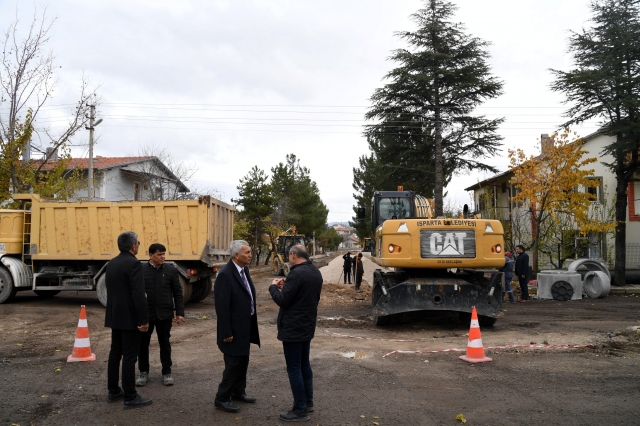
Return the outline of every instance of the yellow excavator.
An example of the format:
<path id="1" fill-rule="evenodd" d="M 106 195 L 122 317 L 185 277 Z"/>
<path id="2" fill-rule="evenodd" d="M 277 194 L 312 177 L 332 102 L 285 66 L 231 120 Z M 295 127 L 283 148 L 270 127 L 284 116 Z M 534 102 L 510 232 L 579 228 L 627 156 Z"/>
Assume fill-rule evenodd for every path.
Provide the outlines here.
<path id="1" fill-rule="evenodd" d="M 290 270 L 289 257 L 289 251 L 292 246 L 300 244 L 305 246 L 305 236 L 297 233 L 296 227 L 292 225 L 292 227 L 281 233 L 278 237 L 276 244 L 275 251 L 272 257 L 272 267 L 275 275 L 280 276 L 287 276 Z"/>
<path id="2" fill-rule="evenodd" d="M 399 186 L 398 191 L 375 191 L 371 207 L 372 247 L 371 261 L 392 271 L 375 270 L 372 282 L 372 312 L 375 325 L 387 325 L 393 315 L 415 311 L 457 311 L 463 319 L 469 317 L 472 307 L 476 307 L 481 325 L 492 326 L 502 314 L 502 304 L 504 288 L 504 274 L 496 269 L 504 265 L 504 231 L 500 221 L 483 219 L 478 215 L 471 215 L 466 204 L 462 215 L 458 218 L 432 217 L 433 202 Z M 364 208 L 359 207 L 357 219 L 364 220 Z"/>

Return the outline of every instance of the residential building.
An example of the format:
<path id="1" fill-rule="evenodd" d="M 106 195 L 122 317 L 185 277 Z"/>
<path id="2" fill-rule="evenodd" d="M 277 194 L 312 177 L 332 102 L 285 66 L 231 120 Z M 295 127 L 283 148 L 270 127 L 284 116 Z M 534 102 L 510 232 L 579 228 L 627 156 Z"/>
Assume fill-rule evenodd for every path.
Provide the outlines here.
<path id="1" fill-rule="evenodd" d="M 98 156 L 93 159 L 94 177 L 94 201 L 140 201 L 184 198 L 189 191 L 183 182 L 156 157 L 152 156 L 132 157 L 106 157 Z M 73 158 L 69 163 L 68 170 L 80 170 L 85 181 L 88 177 L 88 167 L 89 163 L 87 158 Z M 76 194 L 75 199 L 80 200 L 88 200 L 88 185 L 84 185 Z M 52 170 L 58 163 L 54 160 L 49 162 L 43 167 L 43 171 Z"/>

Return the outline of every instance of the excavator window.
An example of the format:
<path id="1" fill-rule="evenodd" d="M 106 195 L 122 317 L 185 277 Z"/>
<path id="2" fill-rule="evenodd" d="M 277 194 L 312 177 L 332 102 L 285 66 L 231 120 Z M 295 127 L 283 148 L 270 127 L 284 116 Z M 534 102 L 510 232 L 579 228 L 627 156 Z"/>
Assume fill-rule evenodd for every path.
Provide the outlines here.
<path id="1" fill-rule="evenodd" d="M 411 210 L 410 205 L 411 199 L 404 197 L 385 197 L 379 199 L 379 208 L 380 218 L 384 220 L 389 219 L 396 219 L 409 218 Z"/>

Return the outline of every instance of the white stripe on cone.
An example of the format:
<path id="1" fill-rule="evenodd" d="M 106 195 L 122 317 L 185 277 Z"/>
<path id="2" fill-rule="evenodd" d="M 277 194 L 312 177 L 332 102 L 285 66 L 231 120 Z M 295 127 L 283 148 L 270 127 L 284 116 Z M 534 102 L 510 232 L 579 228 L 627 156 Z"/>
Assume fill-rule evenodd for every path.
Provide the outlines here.
<path id="1" fill-rule="evenodd" d="M 80 319 L 79 318 L 78 327 L 83 327 L 87 328 L 88 326 L 87 320 L 85 319 Z"/>
<path id="2" fill-rule="evenodd" d="M 482 340 L 480 339 L 475 339 L 468 342 L 468 347 L 473 348 L 483 348 Z"/>
<path id="3" fill-rule="evenodd" d="M 79 348 L 90 347 L 90 339 L 88 338 L 76 338 L 75 340 L 74 347 Z"/>
<path id="4" fill-rule="evenodd" d="M 477 320 L 471 320 L 470 328 L 479 328 L 479 321 Z"/>

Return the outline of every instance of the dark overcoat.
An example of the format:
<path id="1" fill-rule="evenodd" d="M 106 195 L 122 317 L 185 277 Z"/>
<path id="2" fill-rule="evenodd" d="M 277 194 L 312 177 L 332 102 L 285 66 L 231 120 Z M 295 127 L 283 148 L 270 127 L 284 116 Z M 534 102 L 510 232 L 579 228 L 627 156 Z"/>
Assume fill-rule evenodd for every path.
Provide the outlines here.
<path id="1" fill-rule="evenodd" d="M 286 279 L 282 291 L 273 284 L 268 288 L 274 302 L 280 307 L 277 320 L 278 339 L 285 342 L 303 342 L 310 341 L 314 336 L 317 318 L 317 309 L 321 293 L 323 281 L 321 273 L 309 260 L 292 267 Z"/>
<path id="2" fill-rule="evenodd" d="M 149 324 L 149 317 L 141 262 L 131 252 L 122 252 L 107 264 L 105 275 L 107 294 L 107 301 L 105 319 L 105 327 L 124 330 L 137 330 L 138 325 Z"/>
<path id="3" fill-rule="evenodd" d="M 244 267 L 244 272 L 251 290 L 255 315 L 251 315 L 251 298 L 233 261 L 231 259 L 218 273 L 214 285 L 215 308 L 217 317 L 217 344 L 222 353 L 234 356 L 248 356 L 250 352 L 250 343 L 260 345 L 256 305 L 256 291 L 247 267 Z M 233 336 L 233 342 L 223 342 L 223 339 Z"/>
<path id="4" fill-rule="evenodd" d="M 529 277 L 529 255 L 525 252 L 521 252 L 518 256 L 515 263 L 515 273 L 518 279 L 522 279 L 523 274 L 527 280 Z"/>

